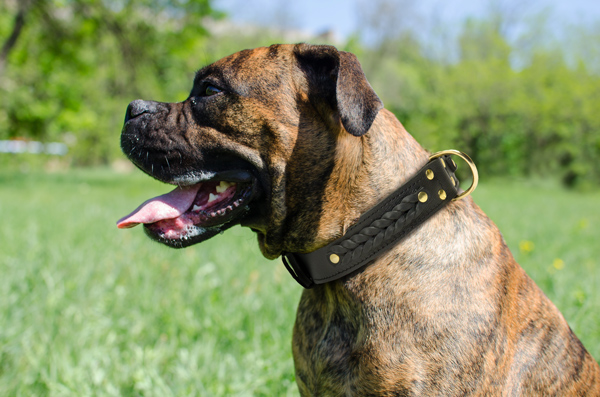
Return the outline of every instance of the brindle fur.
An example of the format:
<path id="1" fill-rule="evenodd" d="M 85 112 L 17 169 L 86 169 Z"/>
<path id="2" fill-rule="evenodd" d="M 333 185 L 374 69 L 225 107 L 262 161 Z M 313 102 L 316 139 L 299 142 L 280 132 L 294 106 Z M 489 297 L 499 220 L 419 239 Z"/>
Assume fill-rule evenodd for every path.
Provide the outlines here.
<path id="1" fill-rule="evenodd" d="M 367 395 L 600 395 L 600 368 L 568 326 L 562 315 L 514 260 L 497 228 L 470 198 L 451 203 L 384 255 L 356 274 L 303 292 L 294 329 L 293 346 L 297 382 L 302 396 Z M 312 252 L 341 235 L 360 215 L 401 185 L 427 162 L 429 153 L 416 142 L 390 112 L 380 109 L 382 105 L 368 84 L 354 56 L 327 46 L 300 45 L 280 45 L 239 52 L 199 71 L 190 98 L 179 104 L 160 104 L 152 119 L 136 129 L 137 147 L 123 147 L 138 166 L 161 180 L 204 166 L 220 156 L 240 158 L 255 167 L 263 192 L 251 215 L 240 222 L 256 231 L 263 255 L 274 259 L 284 252 Z M 224 89 L 227 94 L 198 103 L 196 97 L 207 80 Z"/>

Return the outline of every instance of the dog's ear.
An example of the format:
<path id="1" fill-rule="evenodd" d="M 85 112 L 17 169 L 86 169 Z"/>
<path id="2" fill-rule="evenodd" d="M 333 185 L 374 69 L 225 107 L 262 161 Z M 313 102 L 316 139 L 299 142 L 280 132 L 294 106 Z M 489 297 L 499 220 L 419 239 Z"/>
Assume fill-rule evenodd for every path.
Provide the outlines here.
<path id="1" fill-rule="evenodd" d="M 347 132 L 355 136 L 364 135 L 370 128 L 383 104 L 368 82 L 355 55 L 347 52 L 340 52 L 334 46 L 298 44 L 295 48 L 295 54 L 299 67 L 304 73 L 309 83 L 309 98 L 320 111 L 324 100 L 326 105 L 338 112 L 343 126 Z"/>

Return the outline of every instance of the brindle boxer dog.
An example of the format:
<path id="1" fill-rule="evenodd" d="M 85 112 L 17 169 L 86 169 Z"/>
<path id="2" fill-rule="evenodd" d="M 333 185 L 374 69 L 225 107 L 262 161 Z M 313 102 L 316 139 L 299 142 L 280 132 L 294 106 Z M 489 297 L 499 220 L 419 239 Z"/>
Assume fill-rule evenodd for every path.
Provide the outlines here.
<path id="1" fill-rule="evenodd" d="M 278 45 L 239 52 L 197 71 L 190 97 L 181 103 L 161 103 L 137 100 L 129 105 L 122 135 L 122 149 L 138 167 L 160 181 L 179 186 L 171 193 L 149 201 L 118 223 L 121 228 L 143 223 L 148 236 L 172 247 L 185 247 L 207 239 L 238 223 L 255 231 L 263 254 L 272 260 L 285 252 L 310 253 L 339 237 L 364 213 L 405 182 L 428 161 L 429 154 L 405 130 L 393 114 L 385 110 L 366 79 L 355 56 L 329 46 Z M 296 378 L 302 395 L 562 395 L 600 395 L 600 368 L 568 326 L 562 315 L 515 261 L 496 227 L 471 199 L 452 202 L 391 249 L 361 271 L 336 281 L 304 291 L 299 305 L 293 338 Z"/>

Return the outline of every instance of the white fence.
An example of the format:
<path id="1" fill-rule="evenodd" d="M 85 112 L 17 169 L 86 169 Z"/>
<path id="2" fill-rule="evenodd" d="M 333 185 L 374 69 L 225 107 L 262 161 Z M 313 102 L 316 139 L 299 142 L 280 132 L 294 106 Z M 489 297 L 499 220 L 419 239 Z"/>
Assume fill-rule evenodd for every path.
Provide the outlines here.
<path id="1" fill-rule="evenodd" d="M 0 140 L 0 153 L 21 153 L 42 154 L 46 154 L 62 156 L 66 155 L 68 151 L 67 145 L 55 142 L 45 143 L 34 141 L 8 140 Z"/>

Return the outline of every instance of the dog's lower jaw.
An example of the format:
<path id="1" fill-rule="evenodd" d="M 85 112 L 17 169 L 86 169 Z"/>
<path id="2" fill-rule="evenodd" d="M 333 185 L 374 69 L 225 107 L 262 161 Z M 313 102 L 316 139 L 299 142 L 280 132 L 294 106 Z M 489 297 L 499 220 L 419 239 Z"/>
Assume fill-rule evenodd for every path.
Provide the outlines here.
<path id="1" fill-rule="evenodd" d="M 259 248 L 263 256 L 268 259 L 273 260 L 277 258 L 282 254 L 281 249 L 273 246 L 267 245 L 266 241 L 266 237 L 265 233 L 261 232 L 257 232 L 257 237 Z"/>

